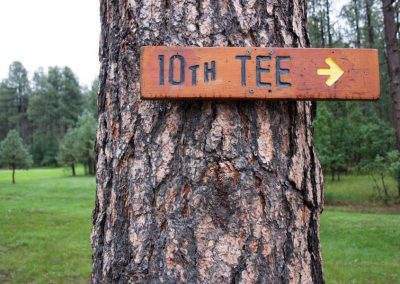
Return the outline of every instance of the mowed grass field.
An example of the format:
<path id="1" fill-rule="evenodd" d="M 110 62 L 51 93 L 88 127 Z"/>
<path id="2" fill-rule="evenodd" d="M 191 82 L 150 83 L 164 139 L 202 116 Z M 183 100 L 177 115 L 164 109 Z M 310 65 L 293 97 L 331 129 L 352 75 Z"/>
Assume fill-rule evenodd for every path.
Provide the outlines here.
<path id="1" fill-rule="evenodd" d="M 59 169 L 32 169 L 28 171 L 18 171 L 16 175 L 17 185 L 11 185 L 11 172 L 4 170 L 0 170 L 0 283 L 86 283 L 90 280 L 91 251 L 90 247 L 91 213 L 94 206 L 95 188 L 95 181 L 93 177 L 71 177 L 69 170 Z M 342 206 L 327 206 L 321 217 L 321 244 L 324 263 L 325 278 L 327 283 L 400 283 L 400 214 L 394 214 L 397 210 L 369 210 L 368 203 L 373 195 L 372 182 L 367 176 L 347 176 L 339 182 L 327 182 L 326 193 L 334 205 L 336 201 Z M 372 207 L 378 208 L 374 202 Z M 82 175 L 82 169 L 77 173 Z"/>
<path id="2" fill-rule="evenodd" d="M 91 213 L 94 206 L 95 188 L 95 179 L 91 177 L 70 177 L 71 173 L 62 169 L 32 169 L 28 171 L 16 171 L 16 184 L 12 186 L 10 171 L 0 171 L 0 283 L 8 282 L 17 283 L 87 283 L 89 279 L 89 273 L 91 265 L 90 233 L 91 229 Z"/>

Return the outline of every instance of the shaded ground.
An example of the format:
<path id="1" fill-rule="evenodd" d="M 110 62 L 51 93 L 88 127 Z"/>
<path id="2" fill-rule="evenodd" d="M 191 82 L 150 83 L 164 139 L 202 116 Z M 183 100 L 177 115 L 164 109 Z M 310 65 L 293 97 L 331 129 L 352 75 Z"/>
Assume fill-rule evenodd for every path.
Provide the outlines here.
<path id="1" fill-rule="evenodd" d="M 379 214 L 383 214 L 392 215 L 390 214 L 399 215 L 400 213 L 400 203 L 395 203 L 397 204 L 382 205 L 380 206 L 364 204 L 355 204 L 350 206 L 340 205 L 342 206 L 325 205 L 325 211 L 332 212 L 337 211 L 353 213 L 360 213 Z"/>
<path id="2" fill-rule="evenodd" d="M 70 177 L 70 172 L 62 169 L 36 169 L 27 171 L 17 171 L 17 185 L 11 185 L 11 172 L 0 170 L 0 283 L 88 283 L 90 275 L 91 255 L 89 242 L 91 226 L 91 215 L 94 204 L 95 190 L 95 177 Z M 383 202 L 375 200 L 371 182 L 366 176 L 348 176 L 342 178 L 341 182 L 328 182 L 326 187 L 327 205 L 321 219 L 321 244 L 324 261 L 325 280 L 329 283 L 400 283 L 400 205 L 392 202 L 390 206 L 382 206 Z M 388 181 L 389 186 L 395 188 L 393 181 Z M 333 204 L 341 206 L 332 206 L 328 204 Z"/>
<path id="3" fill-rule="evenodd" d="M 398 196 L 397 186 L 394 179 L 390 177 L 385 177 L 385 183 L 388 188 L 389 198 L 386 200 L 382 189 L 378 190 L 375 185 L 371 175 L 348 175 L 346 176 L 342 176 L 340 181 L 331 181 L 331 179 L 327 177 L 325 179 L 325 188 L 324 199 L 326 205 L 342 206 L 371 207 L 380 207 L 383 205 L 387 206 L 388 205 L 399 204 L 400 200 Z M 377 184 L 382 187 L 380 183 Z"/>

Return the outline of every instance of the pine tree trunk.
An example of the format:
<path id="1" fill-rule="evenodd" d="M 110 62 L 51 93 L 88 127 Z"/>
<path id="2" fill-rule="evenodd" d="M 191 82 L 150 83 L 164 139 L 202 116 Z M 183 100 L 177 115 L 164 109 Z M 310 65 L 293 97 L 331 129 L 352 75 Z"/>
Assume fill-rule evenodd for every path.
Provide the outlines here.
<path id="1" fill-rule="evenodd" d="M 15 174 L 16 166 L 14 163 L 12 166 L 12 183 L 15 184 Z"/>
<path id="2" fill-rule="evenodd" d="M 139 99 L 140 86 L 139 77 L 140 47 L 146 45 L 212 46 L 268 46 L 307 47 L 305 0 L 265 1 L 194 1 L 190 0 L 170 1 L 123 1 L 101 0 L 102 29 L 100 47 L 101 68 L 98 104 L 99 116 L 96 147 L 97 155 L 97 196 L 93 219 L 94 225 L 91 239 L 93 250 L 92 283 L 312 283 L 323 283 L 319 241 L 319 215 L 322 209 L 322 174 L 312 143 L 311 102 L 177 101 L 143 101 Z"/>
<path id="3" fill-rule="evenodd" d="M 92 159 L 88 159 L 87 163 L 88 165 L 88 174 L 91 175 L 95 175 L 95 161 Z"/>
<path id="4" fill-rule="evenodd" d="M 353 0 L 355 12 L 355 16 L 356 34 L 356 42 L 355 44 L 356 48 L 361 48 L 361 36 L 360 19 L 360 8 L 358 0 Z"/>
<path id="5" fill-rule="evenodd" d="M 398 197 L 400 197 L 400 176 L 398 176 L 397 179 L 397 185 L 398 193 Z"/>
<path id="6" fill-rule="evenodd" d="M 397 147 L 400 151 L 400 50 L 397 38 L 398 27 L 395 18 L 394 4 L 393 6 L 394 1 L 390 0 L 382 0 L 384 20 L 385 32 L 385 38 L 387 54 L 387 59 L 389 72 L 390 82 L 390 87 L 392 98 L 392 103 L 394 119 L 396 129 L 397 137 Z"/>
<path id="7" fill-rule="evenodd" d="M 331 28 L 330 17 L 331 5 L 330 0 L 325 0 L 325 4 L 326 16 L 327 25 L 328 43 L 328 47 L 332 48 L 333 46 L 332 35 Z"/>
<path id="8" fill-rule="evenodd" d="M 368 47 L 372 48 L 374 45 L 374 33 L 372 21 L 372 12 L 373 0 L 365 0 L 365 7 L 366 21 L 366 25 L 368 33 Z"/>
<path id="9" fill-rule="evenodd" d="M 321 47 L 324 48 L 326 47 L 325 32 L 325 15 L 321 15 L 323 16 L 320 16 L 320 33 L 321 43 Z"/>

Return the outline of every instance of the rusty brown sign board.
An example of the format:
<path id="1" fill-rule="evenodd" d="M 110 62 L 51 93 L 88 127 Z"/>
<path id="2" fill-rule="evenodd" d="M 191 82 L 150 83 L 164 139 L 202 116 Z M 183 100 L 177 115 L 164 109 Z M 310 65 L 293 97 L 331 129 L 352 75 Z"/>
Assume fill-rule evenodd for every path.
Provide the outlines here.
<path id="1" fill-rule="evenodd" d="M 379 98 L 379 67 L 377 50 L 366 49 L 263 48 L 253 47 L 249 48 L 235 47 L 178 47 L 151 46 L 141 48 L 141 98 L 146 99 L 262 99 L 271 100 L 282 99 L 305 100 L 374 100 Z"/>

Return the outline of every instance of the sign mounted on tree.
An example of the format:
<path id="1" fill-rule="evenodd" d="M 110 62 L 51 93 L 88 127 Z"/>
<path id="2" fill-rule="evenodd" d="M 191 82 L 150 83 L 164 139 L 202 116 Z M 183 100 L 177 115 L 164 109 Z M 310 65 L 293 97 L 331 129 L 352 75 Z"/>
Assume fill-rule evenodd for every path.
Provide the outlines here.
<path id="1" fill-rule="evenodd" d="M 374 100 L 379 98 L 379 67 L 377 50 L 369 49 L 305 49 L 301 48 L 211 47 L 207 48 L 191 47 L 180 47 L 148 46 L 141 49 L 141 98 L 146 99 L 264 99 L 270 100 L 279 99 L 310 100 Z"/>

